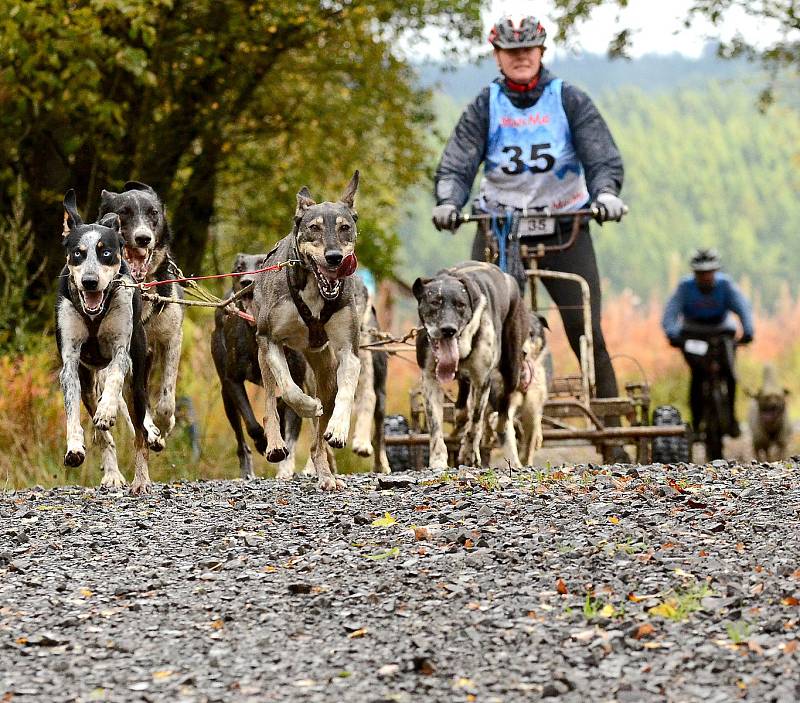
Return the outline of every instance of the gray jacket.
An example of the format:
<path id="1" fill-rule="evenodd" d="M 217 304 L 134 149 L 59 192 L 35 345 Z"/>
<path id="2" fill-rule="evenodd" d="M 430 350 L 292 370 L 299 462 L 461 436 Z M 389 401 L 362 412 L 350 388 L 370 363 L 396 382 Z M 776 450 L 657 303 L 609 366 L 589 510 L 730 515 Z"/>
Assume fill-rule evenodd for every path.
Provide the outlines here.
<path id="1" fill-rule="evenodd" d="M 562 89 L 562 102 L 571 131 L 576 153 L 584 168 L 588 190 L 592 199 L 602 192 L 609 192 L 618 195 L 622 187 L 624 171 L 620 153 L 603 118 L 590 98 L 581 90 L 565 82 Z M 489 125 L 489 88 L 488 85 L 464 111 L 448 141 L 435 174 L 435 193 L 437 204 L 451 203 L 460 209 L 467 203 L 473 182 L 486 153 Z M 505 93 L 517 108 L 528 108 L 536 104 L 544 89 L 555 77 L 542 67 L 539 81 L 533 90 L 520 93 L 508 90 L 501 78 L 497 79 Z"/>

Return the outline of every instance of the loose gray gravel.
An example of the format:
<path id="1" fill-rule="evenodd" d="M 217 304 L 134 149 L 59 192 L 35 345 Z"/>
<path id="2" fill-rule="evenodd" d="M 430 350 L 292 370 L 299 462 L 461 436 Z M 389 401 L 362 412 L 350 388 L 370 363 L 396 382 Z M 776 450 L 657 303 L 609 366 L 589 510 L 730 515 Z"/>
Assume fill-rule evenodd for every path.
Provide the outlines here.
<path id="1" fill-rule="evenodd" d="M 287 483 L 223 481 L 156 485 L 151 496 L 133 499 L 123 492 L 71 487 L 0 494 L 0 701 L 537 701 L 796 701 L 800 696 L 798 621 L 800 614 L 800 563 L 798 543 L 800 471 L 794 462 L 730 466 L 718 461 L 712 466 L 581 466 L 505 476 L 467 471 L 394 477 L 350 476 L 342 494 L 320 494 L 308 478 Z"/>

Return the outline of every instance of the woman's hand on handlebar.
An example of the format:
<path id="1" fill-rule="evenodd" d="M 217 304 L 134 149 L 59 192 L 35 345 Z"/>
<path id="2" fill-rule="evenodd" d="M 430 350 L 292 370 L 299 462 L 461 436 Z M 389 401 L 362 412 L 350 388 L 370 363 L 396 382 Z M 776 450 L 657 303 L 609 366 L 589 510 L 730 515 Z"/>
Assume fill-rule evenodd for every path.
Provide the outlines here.
<path id="1" fill-rule="evenodd" d="M 596 217 L 597 221 L 601 223 L 609 220 L 620 221 L 622 217 L 627 211 L 625 204 L 618 196 L 608 192 L 603 192 L 598 195 L 594 203 L 599 211 Z"/>

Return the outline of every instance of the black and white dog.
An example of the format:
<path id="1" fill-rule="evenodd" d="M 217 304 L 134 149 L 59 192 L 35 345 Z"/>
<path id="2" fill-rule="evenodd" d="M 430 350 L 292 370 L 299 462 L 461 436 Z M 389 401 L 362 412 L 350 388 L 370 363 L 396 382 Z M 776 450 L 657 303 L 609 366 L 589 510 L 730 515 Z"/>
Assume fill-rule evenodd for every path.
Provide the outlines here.
<path id="1" fill-rule="evenodd" d="M 74 190 L 69 190 L 64 199 L 65 211 L 63 241 L 67 263 L 61 273 L 56 303 L 56 339 L 62 362 L 60 380 L 64 398 L 67 427 L 67 449 L 64 460 L 65 466 L 76 467 L 83 463 L 86 453 L 83 430 L 80 418 L 80 398 L 91 416 L 103 447 L 101 486 L 124 486 L 125 480 L 118 467 L 115 444 L 110 430 L 115 423 L 125 380 L 129 377 L 128 394 L 133 412 L 133 424 L 135 432 L 135 476 L 130 491 L 135 495 L 149 492 L 148 445 L 144 422 L 147 406 L 146 338 L 141 319 L 141 297 L 139 291 L 120 285 L 124 279 L 130 281 L 129 270 L 121 255 L 122 241 L 119 218 L 114 214 L 107 215 L 97 223 L 84 224 L 77 210 Z M 105 370 L 102 381 L 98 383 L 98 370 Z M 97 396 L 98 385 L 102 385 L 99 400 Z"/>
<path id="2" fill-rule="evenodd" d="M 121 231 L 124 241 L 124 255 L 135 282 L 167 281 L 176 277 L 176 272 L 170 256 L 171 233 L 166 216 L 165 207 L 154 190 L 150 186 L 134 181 L 125 184 L 121 193 L 102 190 L 99 214 L 101 218 L 110 212 L 119 215 Z M 160 383 L 155 399 L 153 419 L 161 435 L 162 444 L 175 425 L 175 397 L 182 342 L 183 305 L 175 303 L 155 303 L 143 300 L 142 317 L 147 337 L 150 369 L 160 375 Z M 155 292 L 164 297 L 183 297 L 182 289 L 176 283 L 165 283 L 154 286 Z M 152 434 L 153 426 L 148 414 L 147 425 Z"/>
<path id="3" fill-rule="evenodd" d="M 354 204 L 359 178 L 357 170 L 338 201 L 316 203 L 305 186 L 298 192 L 294 228 L 268 255 L 265 263 L 271 264 L 299 258 L 300 264 L 282 271 L 259 274 L 254 290 L 253 311 L 256 322 L 260 364 L 266 397 L 265 412 L 266 456 L 270 462 L 280 462 L 289 453 L 281 435 L 277 406 L 277 394 L 302 417 L 314 418 L 314 431 L 311 454 L 320 489 L 340 490 L 345 484 L 332 473 L 325 443 L 337 449 L 345 446 L 349 433 L 352 408 L 361 365 L 358 353 L 361 326 L 355 298 L 353 274 L 357 264 L 354 252 L 357 231 Z M 307 395 L 292 378 L 283 347 L 289 347 L 303 353 L 313 375 L 306 383 L 313 395 Z"/>
<path id="4" fill-rule="evenodd" d="M 263 427 L 256 419 L 245 388 L 245 381 L 262 386 L 261 370 L 259 366 L 255 325 L 240 317 L 217 307 L 215 314 L 215 325 L 211 341 L 211 352 L 220 381 L 224 409 L 236 437 L 241 478 L 247 479 L 255 478 L 250 449 L 245 440 L 242 428 L 242 421 L 259 454 L 265 454 L 267 445 Z M 279 402 L 279 411 L 288 454 L 278 465 L 277 478 L 292 478 L 295 466 L 295 445 L 300 432 L 301 419 L 292 409 Z M 240 292 L 253 284 L 257 274 L 250 273 L 264 267 L 265 254 L 250 255 L 241 253 L 236 256 L 232 272 L 246 275 L 234 276 L 231 294 Z M 286 350 L 286 356 L 292 378 L 299 387 L 305 383 L 306 365 L 302 355 L 292 350 Z M 252 315 L 252 286 L 249 293 L 245 292 L 235 303 L 238 309 L 247 315 Z"/>
<path id="5" fill-rule="evenodd" d="M 498 370 L 502 379 L 502 390 L 499 394 L 497 432 L 502 437 L 507 459 L 519 467 L 514 426 L 509 420 L 509 400 L 519 384 L 522 362 L 521 348 L 528 335 L 529 320 L 516 280 L 493 264 L 469 261 L 438 272 L 433 278 L 417 278 L 412 289 L 418 303 L 418 311 L 423 328 L 417 337 L 417 362 L 422 371 L 422 387 L 430 436 L 430 467 L 446 469 L 448 457 L 443 431 L 443 390 L 441 384 L 460 378 L 468 381 L 467 414 L 458 456 L 458 463 L 481 466 L 481 446 L 485 425 L 485 415 L 491 389 L 493 372 Z"/>

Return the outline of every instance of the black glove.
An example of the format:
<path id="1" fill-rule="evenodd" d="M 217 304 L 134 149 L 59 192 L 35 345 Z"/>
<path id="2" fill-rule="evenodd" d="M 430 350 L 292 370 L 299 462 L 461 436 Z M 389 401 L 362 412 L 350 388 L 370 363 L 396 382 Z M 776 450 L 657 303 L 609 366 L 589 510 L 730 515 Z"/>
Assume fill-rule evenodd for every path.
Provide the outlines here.
<path id="1" fill-rule="evenodd" d="M 455 230 L 457 211 L 456 206 L 450 203 L 444 203 L 433 207 L 432 213 L 432 221 L 438 231 L 445 229 L 450 230 Z"/>
<path id="2" fill-rule="evenodd" d="M 740 345 L 745 345 L 750 344 L 753 340 L 753 336 L 749 334 L 744 334 L 739 338 L 738 343 Z"/>

